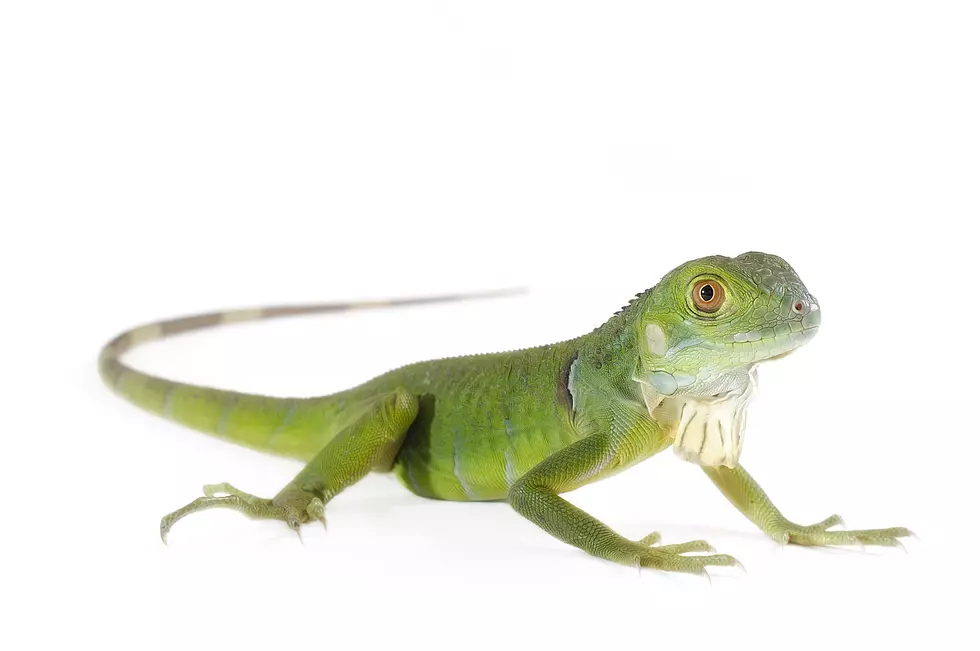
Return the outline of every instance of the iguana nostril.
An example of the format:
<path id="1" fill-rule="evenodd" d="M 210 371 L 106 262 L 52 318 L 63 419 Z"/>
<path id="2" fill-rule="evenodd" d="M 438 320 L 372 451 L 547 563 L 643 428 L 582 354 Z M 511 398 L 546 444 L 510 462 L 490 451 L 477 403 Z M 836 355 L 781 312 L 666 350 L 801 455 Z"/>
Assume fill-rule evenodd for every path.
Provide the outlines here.
<path id="1" fill-rule="evenodd" d="M 801 314 L 803 311 L 805 306 L 803 302 L 799 301 L 795 303 L 792 310 L 798 314 Z"/>
<path id="2" fill-rule="evenodd" d="M 802 325 L 805 330 L 815 328 L 821 324 L 821 312 L 818 304 L 815 302 L 809 306 L 809 311 L 804 316 L 802 320 Z"/>

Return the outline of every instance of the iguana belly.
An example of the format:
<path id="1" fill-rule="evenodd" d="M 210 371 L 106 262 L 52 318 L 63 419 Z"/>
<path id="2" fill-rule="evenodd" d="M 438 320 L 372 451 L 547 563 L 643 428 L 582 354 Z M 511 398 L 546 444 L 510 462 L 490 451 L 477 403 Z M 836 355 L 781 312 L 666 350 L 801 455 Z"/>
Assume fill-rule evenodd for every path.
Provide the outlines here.
<path id="1" fill-rule="evenodd" d="M 580 436 L 571 425 L 570 415 L 560 406 L 544 398 L 538 399 L 531 393 L 514 399 L 495 402 L 488 400 L 482 406 L 446 400 L 441 405 L 433 398 L 422 397 L 419 417 L 410 429 L 398 455 L 393 471 L 402 483 L 415 494 L 430 498 L 465 501 L 482 501 L 506 499 L 510 486 L 525 473 L 550 455 L 578 440 Z"/>

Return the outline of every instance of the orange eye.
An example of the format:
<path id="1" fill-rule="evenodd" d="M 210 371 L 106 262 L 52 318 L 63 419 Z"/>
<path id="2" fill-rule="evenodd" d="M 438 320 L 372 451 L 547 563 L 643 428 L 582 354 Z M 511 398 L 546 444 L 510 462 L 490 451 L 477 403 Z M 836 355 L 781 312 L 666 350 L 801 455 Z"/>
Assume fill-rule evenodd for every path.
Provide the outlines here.
<path id="1" fill-rule="evenodd" d="M 717 311 L 723 305 L 725 298 L 724 290 L 720 283 L 714 280 L 702 280 L 695 284 L 692 293 L 692 297 L 694 304 L 698 310 L 707 313 L 712 313 Z"/>

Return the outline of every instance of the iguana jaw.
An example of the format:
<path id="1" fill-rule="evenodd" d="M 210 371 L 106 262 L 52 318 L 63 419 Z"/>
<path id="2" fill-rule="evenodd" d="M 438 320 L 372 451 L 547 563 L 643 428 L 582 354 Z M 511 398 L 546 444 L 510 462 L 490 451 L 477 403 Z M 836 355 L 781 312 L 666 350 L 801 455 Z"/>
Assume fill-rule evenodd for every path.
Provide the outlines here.
<path id="1" fill-rule="evenodd" d="M 668 347 L 663 329 L 655 322 L 645 326 L 646 351 L 655 358 L 646 372 L 639 371 L 633 379 L 650 384 L 657 393 L 664 396 L 712 397 L 744 386 L 746 370 L 759 363 L 784 357 L 812 339 L 819 331 L 820 311 L 815 302 L 803 320 L 778 323 L 774 326 L 733 333 L 713 342 L 704 338 L 690 338 L 682 340 Z"/>
<path id="2" fill-rule="evenodd" d="M 817 334 L 821 320 L 821 312 L 818 304 L 814 301 L 801 321 L 788 321 L 774 326 L 736 333 L 726 337 L 723 345 L 730 346 L 735 354 L 743 354 L 747 350 L 751 350 L 757 362 L 766 361 L 782 357 L 802 346 Z"/>
<path id="3" fill-rule="evenodd" d="M 813 338 L 819 330 L 820 318 L 819 306 L 814 305 L 801 326 L 797 321 L 778 325 L 774 328 L 769 328 L 731 335 L 724 345 L 731 347 L 733 356 L 745 358 L 751 355 L 753 364 L 782 358 L 798 349 Z"/>

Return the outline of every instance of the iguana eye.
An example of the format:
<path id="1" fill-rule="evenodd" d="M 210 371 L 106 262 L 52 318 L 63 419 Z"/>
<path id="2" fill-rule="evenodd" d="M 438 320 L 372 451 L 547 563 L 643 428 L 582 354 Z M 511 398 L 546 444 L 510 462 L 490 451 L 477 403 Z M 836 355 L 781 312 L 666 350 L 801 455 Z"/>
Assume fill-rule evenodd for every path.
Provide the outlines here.
<path id="1" fill-rule="evenodd" d="M 714 280 L 701 280 L 695 284 L 692 293 L 692 297 L 695 307 L 700 311 L 707 313 L 712 313 L 717 311 L 722 305 L 725 299 L 725 293 L 721 284 Z"/>

